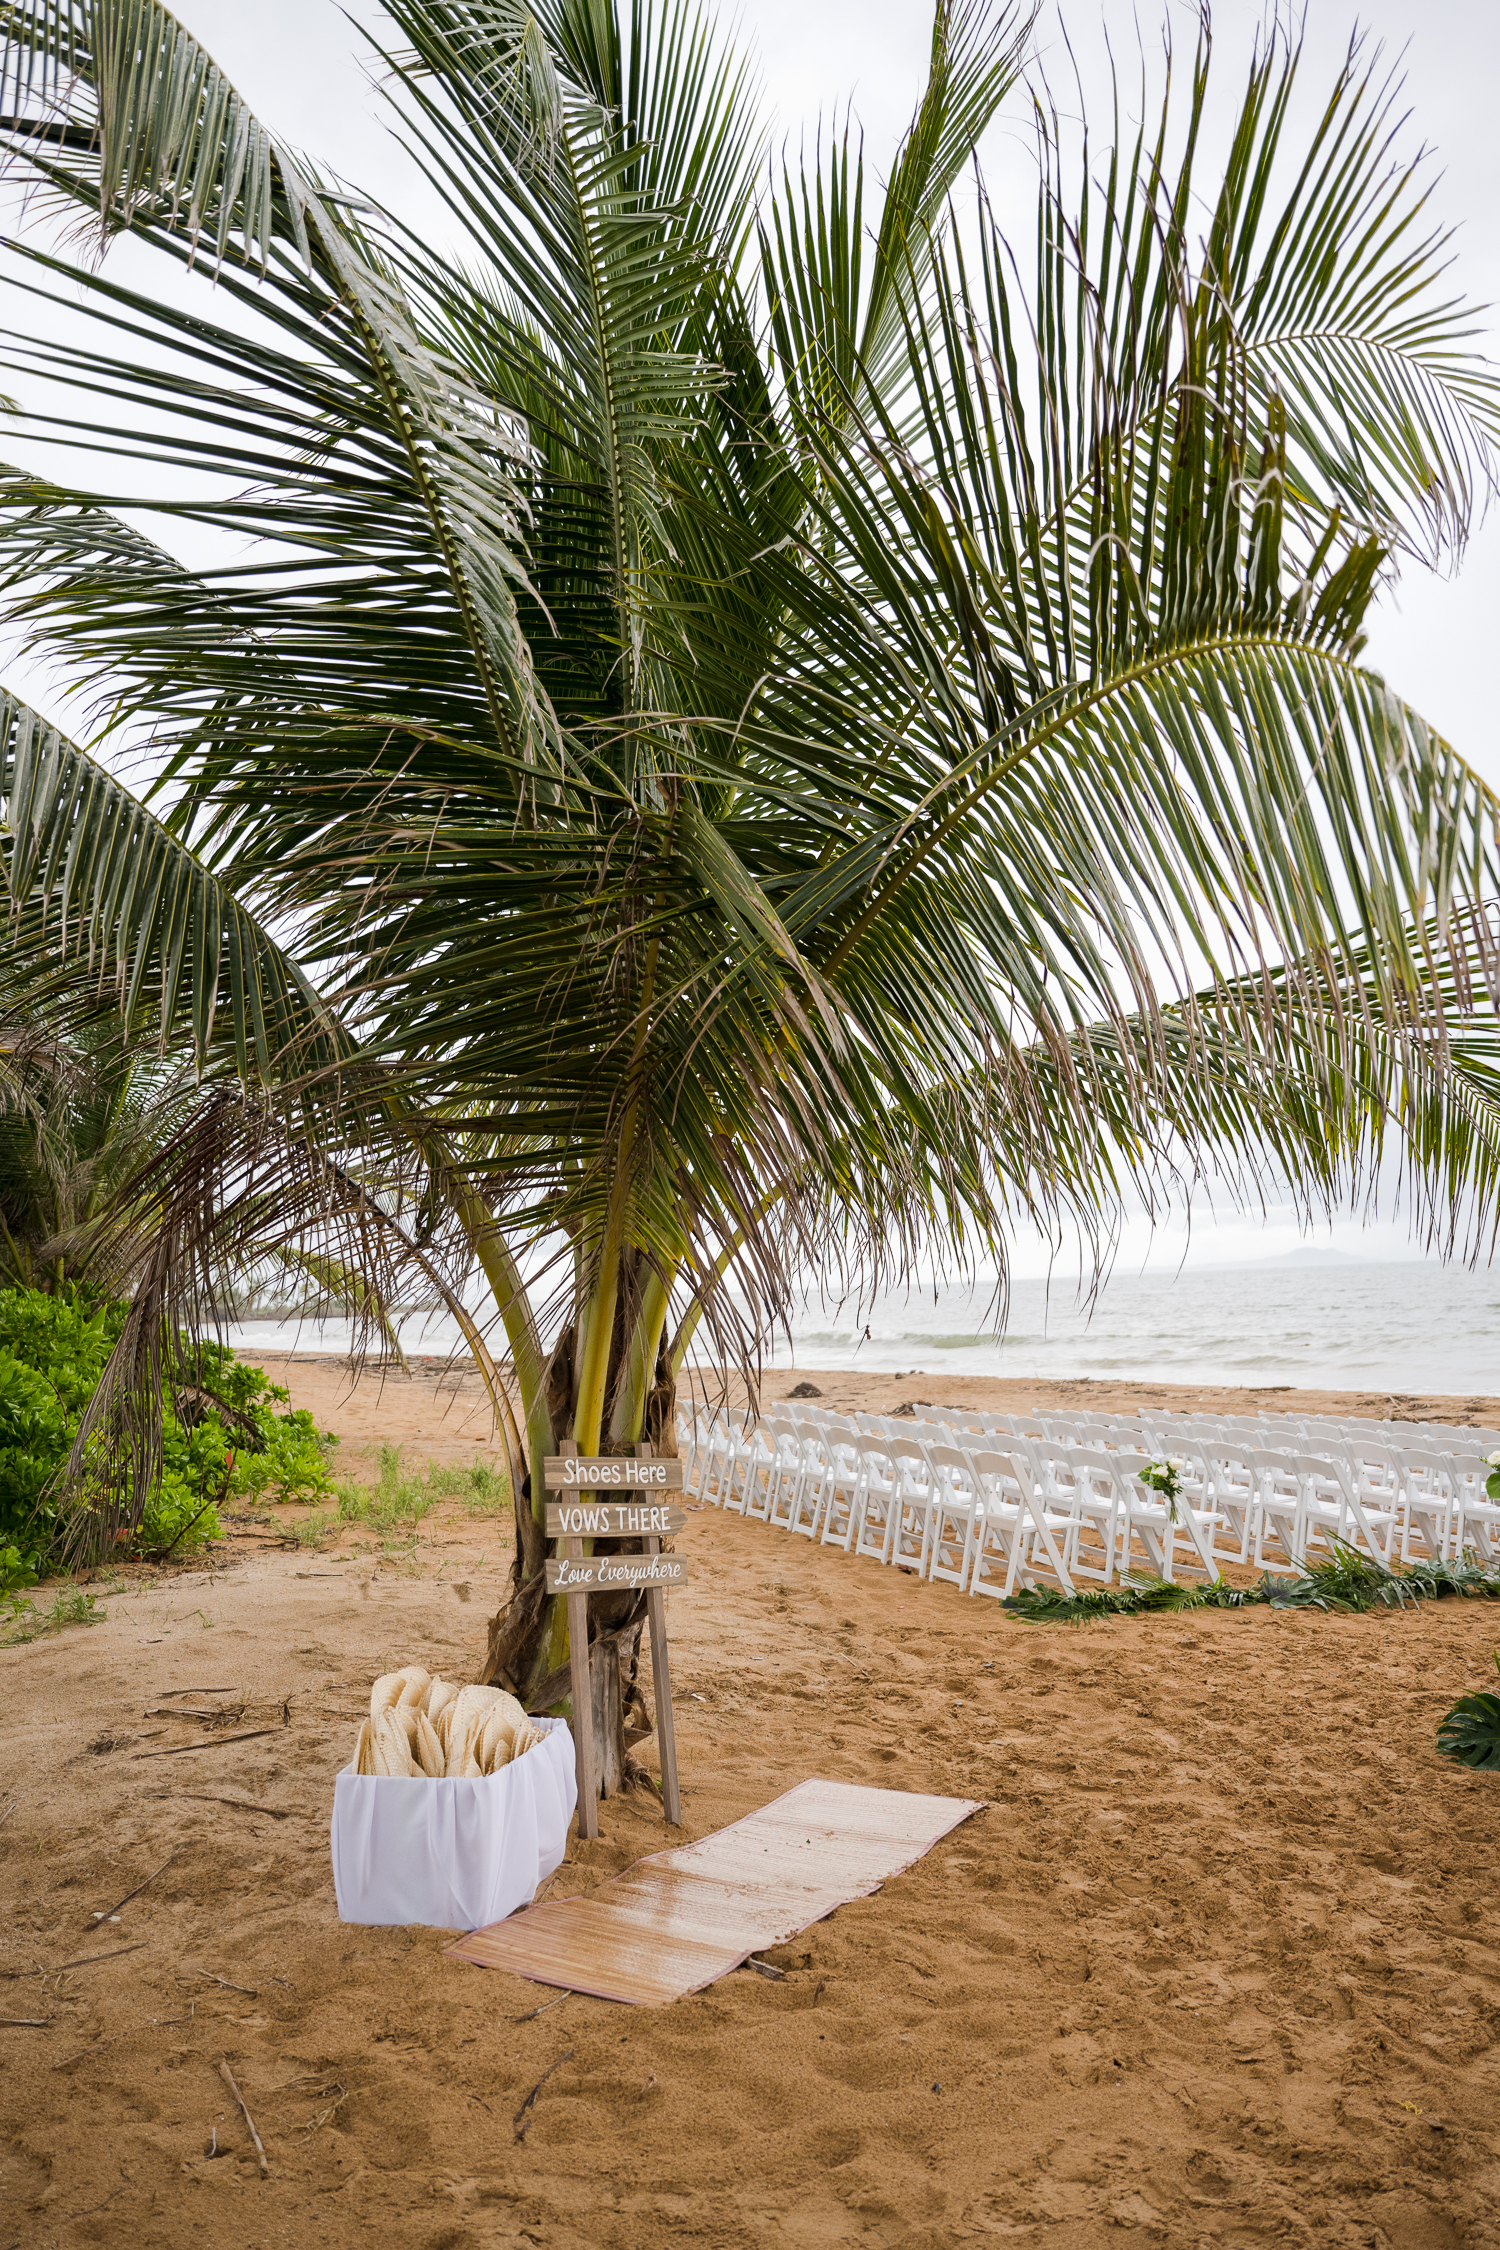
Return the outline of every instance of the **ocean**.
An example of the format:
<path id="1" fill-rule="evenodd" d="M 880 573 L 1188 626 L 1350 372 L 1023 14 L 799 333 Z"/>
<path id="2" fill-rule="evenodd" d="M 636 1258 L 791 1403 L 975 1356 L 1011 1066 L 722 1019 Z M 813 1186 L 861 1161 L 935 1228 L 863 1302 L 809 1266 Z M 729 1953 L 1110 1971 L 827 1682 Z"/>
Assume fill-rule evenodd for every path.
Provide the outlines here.
<path id="1" fill-rule="evenodd" d="M 812 1311 L 793 1326 L 796 1358 L 809 1366 L 1014 1377 L 1079 1378 L 1451 1393 L 1500 1392 L 1500 1271 L 1473 1272 L 1414 1261 L 1311 1264 L 1273 1258 L 1258 1265 L 1207 1267 L 1170 1274 L 1115 1273 L 1091 1306 L 1079 1302 L 1073 1278 L 1014 1282 L 1006 1329 L 1000 1337 L 986 1331 L 987 1292 L 944 1290 L 878 1303 L 869 1317 L 870 1341 L 862 1342 L 862 1327 Z"/>
<path id="2" fill-rule="evenodd" d="M 1005 1333 L 992 1332 L 992 1286 L 919 1288 L 882 1297 L 861 1313 L 812 1302 L 793 1316 L 790 1344 L 778 1337 L 773 1364 L 919 1374 L 1106 1379 L 1470 1394 L 1500 1392 L 1500 1270 L 1471 1271 L 1415 1260 L 1380 1262 L 1330 1256 L 1305 1262 L 1295 1255 L 1242 1265 L 1203 1266 L 1174 1273 L 1115 1272 L 1091 1306 L 1079 1303 L 1072 1277 L 1015 1281 Z M 348 1349 L 347 1322 L 249 1323 L 228 1333 L 244 1352 Z M 459 1341 L 451 1319 L 403 1322 L 402 1346 L 411 1353 L 447 1353 Z"/>

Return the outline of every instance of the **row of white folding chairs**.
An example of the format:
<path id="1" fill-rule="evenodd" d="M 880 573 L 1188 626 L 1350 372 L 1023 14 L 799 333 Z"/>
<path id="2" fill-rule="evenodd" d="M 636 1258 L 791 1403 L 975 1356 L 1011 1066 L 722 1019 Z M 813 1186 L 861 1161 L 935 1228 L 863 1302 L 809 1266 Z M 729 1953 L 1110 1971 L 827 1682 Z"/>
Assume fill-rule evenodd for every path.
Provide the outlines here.
<path id="1" fill-rule="evenodd" d="M 1500 1552 L 1500 1508 L 1486 1496 L 1488 1463 L 1472 1452 L 1430 1451 L 1379 1444 L 1358 1430 L 1344 1438 L 1258 1429 L 1243 1435 L 1200 1425 L 1147 1431 L 1150 1453 L 1180 1460 L 1184 1491 L 1196 1506 L 1218 1513 L 1215 1552 L 1221 1561 L 1254 1562 L 1259 1568 L 1276 1559 L 1301 1561 L 1339 1542 L 1367 1550 L 1389 1568 L 1394 1560 L 1451 1559 L 1470 1550 L 1489 1562 Z M 1096 1424 L 1077 1433 L 1093 1442 L 1135 1451 L 1144 1434 L 1133 1423 L 1100 1428 Z M 1267 1541 L 1274 1541 L 1280 1556 L 1267 1554 Z"/>
<path id="2" fill-rule="evenodd" d="M 980 1592 L 1005 1594 L 1043 1574 L 1070 1591 L 1076 1578 L 1108 1580 L 1134 1567 L 1176 1577 L 1179 1544 L 1184 1564 L 1214 1571 L 1207 1520 L 1185 1503 L 1175 1512 L 1134 1474 L 1147 1459 L 1078 1449 L 1038 1461 L 1024 1448 L 950 1443 L 944 1426 L 857 1419 L 769 1416 L 747 1436 L 740 1452 L 722 1444 L 719 1471 L 703 1489 L 722 1506 L 829 1545 Z"/>
<path id="3" fill-rule="evenodd" d="M 1487 1464 L 1478 1458 L 1382 1449 L 1364 1441 L 1343 1451 L 1323 1444 L 1305 1454 L 1286 1442 L 1287 1432 L 1277 1429 L 1278 1446 L 1215 1442 L 1209 1432 L 1179 1457 L 1183 1462 L 1182 1521 L 1191 1543 L 1211 1552 L 1215 1563 L 1248 1562 L 1260 1567 L 1306 1559 L 1337 1541 L 1366 1549 L 1389 1568 L 1398 1550 L 1402 1561 L 1474 1551 L 1492 1561 L 1500 1547 L 1500 1510 L 1484 1494 Z M 1049 1458 L 1061 1439 L 1036 1437 L 1022 1422 L 1021 1441 L 1049 1505 L 1069 1505 L 1069 1472 L 1059 1474 Z M 1091 1433 L 1104 1451 L 1162 1453 L 1164 1445 L 1142 1445 L 1142 1432 L 1132 1425 L 1112 1425 Z M 956 1424 L 923 1426 L 897 1420 L 882 1425 L 886 1430 L 973 1445 L 972 1430 Z M 800 1422 L 813 1429 L 828 1417 L 803 1409 Z M 1180 1426 L 1171 1437 L 1185 1446 L 1188 1435 Z M 981 1418 L 988 1430 L 999 1418 Z M 882 1426 L 860 1416 L 866 1428 Z"/>
<path id="4" fill-rule="evenodd" d="M 1246 1484 L 1260 1483 L 1260 1536 L 1237 1559 L 1265 1562 L 1264 1537 L 1273 1534 L 1283 1551 L 1300 1559 L 1337 1540 L 1366 1549 L 1389 1568 L 1395 1560 L 1452 1559 L 1470 1550 L 1487 1562 L 1496 1559 L 1500 1509 L 1487 1495 L 1488 1463 L 1477 1453 L 1450 1449 L 1437 1450 L 1387 1444 L 1361 1433 L 1304 1433 L 1299 1444 L 1280 1431 L 1254 1445 L 1228 1432 L 1177 1432 L 1169 1440 L 1212 1491 L 1232 1524 L 1243 1521 L 1242 1497 Z"/>
<path id="5" fill-rule="evenodd" d="M 1500 1556 L 1500 1509 L 1485 1492 L 1494 1432 L 1424 1424 L 1433 1444 L 1415 1445 L 1412 1425 L 1333 1418 L 1160 1416 L 1145 1412 L 1138 1421 L 1056 1411 L 1042 1417 L 1015 1417 L 1018 1432 L 1045 1431 L 1047 1441 L 1096 1443 L 1183 1459 L 1190 1490 L 1196 1465 L 1202 1505 L 1211 1493 L 1228 1515 L 1217 1548 L 1222 1560 L 1266 1562 L 1265 1536 L 1300 1558 L 1337 1539 L 1367 1549 L 1389 1567 L 1396 1552 L 1405 1563 L 1424 1556 L 1450 1559 L 1471 1550 L 1488 1562 Z M 1253 1536 L 1243 1507 L 1244 1486 L 1259 1481 L 1265 1504 Z"/>
<path id="6" fill-rule="evenodd" d="M 1291 1432 L 1271 1425 L 1281 1444 L 1253 1446 L 1227 1437 L 1223 1423 L 1183 1419 L 1168 1433 L 1102 1417 L 1042 1417 L 1056 1435 L 1037 1436 L 1037 1417 L 985 1416 L 938 1424 L 858 1416 L 857 1430 L 930 1445 L 934 1442 L 1015 1452 L 1018 1437 L 1047 1510 L 1076 1519 L 1075 1479 L 1063 1431 L 1090 1438 L 1120 1466 L 1131 1452 L 1157 1457 L 1167 1446 L 1142 1441 L 1153 1436 L 1183 1447 L 1183 1494 L 1178 1508 L 1186 1545 L 1203 1564 L 1299 1562 L 1338 1541 L 1365 1548 L 1384 1563 L 1414 1560 L 1414 1551 L 1450 1558 L 1470 1550 L 1491 1561 L 1500 1549 L 1500 1510 L 1483 1492 L 1488 1466 L 1481 1458 L 1377 1446 L 1358 1436 L 1346 1447 L 1322 1443 L 1305 1452 L 1286 1441 Z M 750 1493 L 762 1479 L 779 1489 L 785 1471 L 766 1470 L 763 1439 L 743 1415 L 727 1414 L 684 1423 L 679 1433 L 694 1456 L 691 1488 L 723 1505 L 776 1519 L 770 1499 L 757 1508 Z M 814 1439 L 827 1424 L 850 1428 L 847 1419 L 792 1405 L 784 1416 Z M 1079 1558 L 1080 1575 L 1107 1577 L 1131 1564 L 1132 1543 L 1105 1548 L 1102 1569 Z M 1142 1499 L 1131 1513 L 1147 1524 L 1158 1501 Z"/>
<path id="7" fill-rule="evenodd" d="M 1397 1538 L 1409 1539 L 1412 1518 L 1400 1512 L 1404 1493 L 1394 1481 L 1372 1488 L 1353 1465 L 1336 1458 L 1240 1445 L 1225 1450 L 1209 1445 L 1189 1446 L 1180 1433 L 1174 1433 L 1183 1449 L 1168 1456 L 1179 1464 L 1177 1515 L 1188 1556 L 1210 1574 L 1230 1562 L 1264 1567 L 1301 1561 L 1337 1543 L 1363 1547 L 1389 1567 Z M 1026 1447 L 1049 1501 L 1058 1499 L 1081 1472 L 1111 1458 L 1135 1468 L 1168 1452 L 1166 1446 L 1142 1442 L 1142 1432 L 1127 1426 L 1080 1432 L 1091 1444 L 1020 1434 L 1015 1444 Z M 1116 1550 L 1121 1569 L 1133 1553 L 1128 1542 Z M 1109 1567 L 1087 1574 L 1109 1577 Z"/>
<path id="8" fill-rule="evenodd" d="M 1191 1414 L 1178 1415 L 1164 1409 L 1151 1417 L 1160 1430 L 1201 1428 L 1205 1423 L 1228 1429 L 1262 1428 L 1279 1424 L 1313 1438 L 1352 1439 L 1447 1450 L 1460 1440 L 1463 1450 L 1485 1455 L 1500 1448 L 1500 1432 L 1483 1426 L 1439 1424 L 1404 1419 L 1397 1421 L 1359 1417 L 1328 1417 L 1262 1414 L 1252 1417 Z"/>

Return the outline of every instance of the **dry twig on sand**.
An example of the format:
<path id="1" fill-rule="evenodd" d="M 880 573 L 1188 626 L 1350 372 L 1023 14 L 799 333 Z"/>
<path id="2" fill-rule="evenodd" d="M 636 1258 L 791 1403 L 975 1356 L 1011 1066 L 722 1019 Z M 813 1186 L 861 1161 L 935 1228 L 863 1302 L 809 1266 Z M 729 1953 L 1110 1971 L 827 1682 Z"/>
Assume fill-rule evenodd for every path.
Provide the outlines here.
<path id="1" fill-rule="evenodd" d="M 554 1998 L 514 2020 L 518 2023 L 524 2023 L 532 2020 L 567 1998 L 574 1996 L 570 1989 L 557 1994 Z"/>
<path id="2" fill-rule="evenodd" d="M 162 1716 L 216 1722 L 229 1717 L 237 1718 L 244 1716 L 244 1706 L 222 1705 L 215 1707 L 201 1706 L 179 1703 L 175 1705 L 159 1704 L 143 1709 L 143 1716 Z"/>
<path id="3" fill-rule="evenodd" d="M 175 1850 L 166 1860 L 114 1906 L 107 1910 L 92 1912 L 89 1918 L 93 1923 L 101 1923 L 109 1920 L 122 1911 L 123 1907 L 138 1896 L 170 1865 L 178 1854 Z"/>
<path id="4" fill-rule="evenodd" d="M 265 1728 L 178 1746 L 156 1752 L 139 1752 L 134 1754 L 136 1759 L 153 1758 L 219 1748 L 238 1742 L 281 1732 L 283 1728 Z"/>
<path id="5" fill-rule="evenodd" d="M 76 1958 L 57 1965 L 52 1969 L 40 1973 L 55 1974 L 67 1970 L 83 1968 L 120 1958 L 135 1951 L 146 1949 L 146 1941 L 139 1941 L 134 1944 L 102 1953 Z"/>
<path id="6" fill-rule="evenodd" d="M 49 2027 L 53 2019 L 0 2018 L 0 2027 L 7 2028 L 38 2028 Z"/>
<path id="7" fill-rule="evenodd" d="M 334 2097 L 310 2119 L 296 2129 L 309 2134 L 319 2129 L 330 2120 L 349 2098 L 348 2094 L 341 2084 L 336 2084 L 333 2090 Z"/>
<path id="8" fill-rule="evenodd" d="M 250 1997 L 258 1997 L 258 1988 L 246 1988 L 233 1983 L 212 1972 L 198 1971 L 179 1972 L 178 1981 L 192 1981 L 196 1979 L 211 1981 L 222 1987 Z"/>
<path id="9" fill-rule="evenodd" d="M 241 2112 L 255 2147 L 260 2174 L 264 2178 L 269 2177 L 269 2164 L 260 2136 L 226 2059 L 221 2061 L 218 2071 L 229 2088 Z"/>
<path id="10" fill-rule="evenodd" d="M 573 2056 L 574 2050 L 567 2050 L 558 2057 L 533 2087 L 513 2117 L 516 2141 L 522 2141 L 534 2120 L 529 2114 L 542 2089 L 558 2068 Z"/>
<path id="11" fill-rule="evenodd" d="M 248 1812 L 263 1814 L 276 1820 L 284 1820 L 293 1816 L 292 1809 L 281 1809 L 256 1804 L 252 1801 L 213 1794 L 184 1792 L 180 1795 L 187 1801 L 206 1802 L 220 1804 Z"/>

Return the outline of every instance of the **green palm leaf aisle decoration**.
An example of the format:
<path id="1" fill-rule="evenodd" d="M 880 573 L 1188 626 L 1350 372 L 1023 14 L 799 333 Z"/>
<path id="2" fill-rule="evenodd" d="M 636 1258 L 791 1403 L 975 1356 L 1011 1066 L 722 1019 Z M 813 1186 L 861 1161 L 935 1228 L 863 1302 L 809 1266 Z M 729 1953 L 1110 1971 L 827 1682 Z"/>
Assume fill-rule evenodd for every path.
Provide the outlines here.
<path id="1" fill-rule="evenodd" d="M 130 1034 L 190 1051 L 201 1086 L 190 1129 L 133 1196 L 157 1221 L 137 1259 L 136 1319 L 98 1402 L 96 1444 L 139 1476 L 163 1322 L 192 1318 L 216 1264 L 261 1254 L 341 1277 L 373 1343 L 414 1285 L 480 1333 L 503 1326 L 516 1403 L 512 1477 L 557 1445 L 672 1444 L 672 1386 L 689 1350 L 751 1369 L 808 1268 L 873 1287 L 936 1255 L 1003 1266 L 1014 1212 L 1105 1242 L 1122 1202 L 1214 1170 L 1246 1194 L 1271 1177 L 1322 1210 L 1398 1156 L 1422 1223 L 1447 1247 L 1478 1248 L 1500 1209 L 1496 800 L 1359 658 L 1370 600 L 1404 556 L 1455 556 L 1495 474 L 1500 388 L 1474 353 L 1412 170 L 1393 158 L 1394 96 L 1354 55 L 1298 145 L 1299 53 L 1275 36 L 1249 69 L 1221 178 L 1202 159 L 1209 45 L 1137 140 L 1070 153 L 1043 101 L 1036 210 L 950 212 L 988 123 L 1022 91 L 1029 23 L 997 0 L 940 0 L 911 128 L 882 187 L 847 134 L 768 177 L 744 62 L 692 0 L 392 0 L 383 80 L 444 219 L 445 244 L 329 181 L 257 121 L 194 40 L 156 0 L 0 0 L 0 145 L 75 223 L 168 260 L 175 289 L 157 298 L 34 228 L 7 255 L 33 315 L 8 348 L 10 386 L 67 405 L 37 433 L 119 455 L 163 473 L 156 545 L 110 492 L 0 476 L 0 595 L 8 615 L 109 718 L 97 742 L 75 744 L 11 700 L 0 715 L 0 820 L 9 903 L 38 1006 L 122 1009 Z M 490 1669 L 529 1697 L 566 1651 L 544 1591 L 541 1491 L 518 1506 L 513 1600 L 494 1623 Z M 148 810 L 107 769 L 114 741 L 150 741 L 157 791 Z M 166 537 L 177 522 L 221 535 L 215 567 L 190 569 Z M 86 308 L 85 339 L 60 341 L 53 303 Z M 482 1276 L 494 1316 L 475 1326 L 463 1291 Z"/>
<path id="2" fill-rule="evenodd" d="M 1440 1722 L 1437 1731 L 1437 1747 L 1442 1756 L 1472 1769 L 1500 1769 L 1500 1693 L 1482 1692 L 1460 1698 Z M 1495 1653 L 1496 1670 L 1500 1673 L 1500 1652 Z"/>

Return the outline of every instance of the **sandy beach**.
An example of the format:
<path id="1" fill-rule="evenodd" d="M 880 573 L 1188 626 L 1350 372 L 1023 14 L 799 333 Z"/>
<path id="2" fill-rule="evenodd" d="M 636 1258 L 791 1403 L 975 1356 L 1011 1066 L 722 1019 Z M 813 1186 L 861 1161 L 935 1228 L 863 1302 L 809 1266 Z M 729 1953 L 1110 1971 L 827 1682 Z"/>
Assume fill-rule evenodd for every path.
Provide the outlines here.
<path id="1" fill-rule="evenodd" d="M 372 1676 L 409 1659 L 458 1679 L 476 1667 L 511 1545 L 505 1518 L 435 1508 L 411 1542 L 345 1526 L 318 1551 L 287 1542 L 291 1510 L 239 1523 L 210 1566 L 135 1572 L 103 1601 L 108 1621 L 0 1651 L 10 1737 L 0 1790 L 1 2250 L 384 2243 L 394 2250 L 872 2245 L 1336 2244 L 1368 2250 L 1498 2250 L 1496 1780 L 1439 1761 L 1433 1727 L 1456 1695 L 1492 1682 L 1500 1609 L 1460 1602 L 1358 1618 L 1254 1610 L 1048 1629 L 706 1508 L 681 1536 L 695 1575 L 670 1601 L 686 1838 L 705 1834 L 813 1774 L 988 1801 L 912 1870 L 772 1953 L 780 1981 L 743 1971 L 668 2009 L 628 2010 L 548 1990 L 443 1958 L 443 1932 L 346 1928 L 336 1918 L 326 1836 L 333 1774 L 347 1758 Z M 341 1469 L 373 1471 L 380 1444 L 402 1445 L 404 1464 L 496 1457 L 477 1382 L 428 1367 L 351 1387 L 339 1366 L 298 1355 L 268 1366 L 343 1440 Z M 675 1840 L 640 1791 L 606 1803 L 597 1844 L 572 1844 L 552 1895 L 570 1895 Z M 794 1372 L 836 1402 L 892 1407 L 929 1396 L 921 1379 Z M 265 2143 L 265 2180 L 218 2066 L 227 2059 Z M 1483 1420 L 1496 1402 L 1402 1400 L 1400 1412 Z M 976 1403 L 1023 1387 L 959 1382 L 933 1403 Z M 523 2139 L 512 2120 L 547 2072 Z"/>
<path id="2" fill-rule="evenodd" d="M 1218 1385 L 1196 1386 L 1081 1379 L 1042 1380 L 770 1367 L 758 1385 L 761 1403 L 768 1407 L 810 1386 L 828 1410 L 888 1414 L 919 1404 L 977 1410 L 1013 1411 L 1064 1405 L 1130 1413 L 1147 1404 L 1181 1412 L 1333 1414 L 1494 1426 L 1500 1421 L 1500 1396 Z M 468 1359 L 413 1358 L 407 1372 L 370 1366 L 354 1381 L 346 1362 L 330 1355 L 257 1353 L 257 1363 L 343 1442 L 339 1470 L 363 1475 L 379 1443 L 402 1444 L 444 1463 L 460 1462 L 494 1446 L 491 1415 L 483 1382 Z M 680 1395 L 716 1404 L 727 1394 L 716 1375 L 689 1369 L 680 1383 Z M 745 1405 L 745 1384 L 734 1376 L 726 1388 L 730 1404 Z"/>

